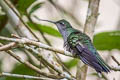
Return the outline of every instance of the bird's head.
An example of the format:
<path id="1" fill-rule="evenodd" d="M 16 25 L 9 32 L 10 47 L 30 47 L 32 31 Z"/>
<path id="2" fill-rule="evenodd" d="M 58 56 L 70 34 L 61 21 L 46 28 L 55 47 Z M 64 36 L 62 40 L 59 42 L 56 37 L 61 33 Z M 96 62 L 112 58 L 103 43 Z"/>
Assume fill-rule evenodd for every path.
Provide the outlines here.
<path id="1" fill-rule="evenodd" d="M 55 23 L 57 27 L 62 29 L 71 28 L 71 26 L 69 22 L 64 19 L 60 20 L 55 22 L 57 23 Z"/>
<path id="2" fill-rule="evenodd" d="M 64 39 L 64 41 L 66 41 L 68 36 L 69 36 L 73 29 L 72 28 L 72 27 L 69 22 L 64 19 L 57 21 L 53 21 L 41 19 L 37 18 L 39 17 L 34 16 L 35 18 L 41 21 L 44 21 L 52 23 L 56 25 L 59 31 L 63 37 Z"/>

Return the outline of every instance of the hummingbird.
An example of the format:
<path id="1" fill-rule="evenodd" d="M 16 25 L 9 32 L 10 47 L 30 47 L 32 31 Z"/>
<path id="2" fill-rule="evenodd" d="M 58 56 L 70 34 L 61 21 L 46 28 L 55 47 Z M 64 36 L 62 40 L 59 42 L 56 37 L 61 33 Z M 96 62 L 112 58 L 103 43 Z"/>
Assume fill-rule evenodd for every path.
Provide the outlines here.
<path id="1" fill-rule="evenodd" d="M 40 19 L 36 17 L 38 19 L 42 21 L 46 21 L 52 23 L 56 25 L 64 40 L 64 46 L 66 50 L 70 52 L 75 56 L 80 59 L 83 63 L 95 69 L 97 73 L 106 72 L 106 73 L 110 72 L 110 68 L 111 69 L 109 65 L 105 63 L 105 62 L 102 58 L 98 53 L 94 46 L 93 45 L 93 44 L 89 36 L 82 32 L 78 30 L 73 28 L 69 22 L 64 19 L 57 21 L 54 22 L 54 21 Z"/>

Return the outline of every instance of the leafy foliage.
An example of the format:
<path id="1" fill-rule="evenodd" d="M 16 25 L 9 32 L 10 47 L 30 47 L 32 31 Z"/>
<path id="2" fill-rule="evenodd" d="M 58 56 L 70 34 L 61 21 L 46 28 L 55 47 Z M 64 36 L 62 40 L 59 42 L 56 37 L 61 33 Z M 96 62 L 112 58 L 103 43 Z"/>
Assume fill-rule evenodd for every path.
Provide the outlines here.
<path id="1" fill-rule="evenodd" d="M 50 35 L 58 37 L 61 37 L 61 34 L 55 29 L 49 26 L 39 24 L 35 24 L 35 25 L 32 23 L 28 22 L 28 25 L 33 29 L 39 31 L 41 31 Z"/>
<path id="2" fill-rule="evenodd" d="M 5 15 L 0 15 L 0 31 L 2 31 L 2 29 L 3 29 L 5 25 L 7 20 L 7 16 Z"/>
<path id="3" fill-rule="evenodd" d="M 17 8 L 23 16 L 23 13 L 25 16 L 26 12 L 26 11 L 31 4 L 37 0 L 19 0 L 17 6 Z"/>
<path id="4" fill-rule="evenodd" d="M 76 66 L 78 62 L 78 59 L 73 59 L 64 63 L 67 68 L 70 69 L 71 69 L 71 68 Z"/>
<path id="5" fill-rule="evenodd" d="M 120 31 L 113 31 L 109 32 L 103 32 L 95 35 L 93 41 L 93 42 L 95 46 L 98 50 L 109 50 L 116 49 L 120 49 L 120 45 L 119 47 L 120 43 Z"/>

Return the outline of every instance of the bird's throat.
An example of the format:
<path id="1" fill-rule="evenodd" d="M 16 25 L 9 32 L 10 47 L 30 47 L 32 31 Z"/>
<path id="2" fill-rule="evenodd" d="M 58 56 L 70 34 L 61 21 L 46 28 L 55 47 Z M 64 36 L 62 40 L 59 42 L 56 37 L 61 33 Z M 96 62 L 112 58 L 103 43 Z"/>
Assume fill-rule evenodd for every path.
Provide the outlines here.
<path id="1" fill-rule="evenodd" d="M 58 29 L 62 36 L 64 40 L 65 43 L 67 40 L 67 39 L 72 32 L 71 32 L 67 29 L 59 29 L 58 27 Z"/>

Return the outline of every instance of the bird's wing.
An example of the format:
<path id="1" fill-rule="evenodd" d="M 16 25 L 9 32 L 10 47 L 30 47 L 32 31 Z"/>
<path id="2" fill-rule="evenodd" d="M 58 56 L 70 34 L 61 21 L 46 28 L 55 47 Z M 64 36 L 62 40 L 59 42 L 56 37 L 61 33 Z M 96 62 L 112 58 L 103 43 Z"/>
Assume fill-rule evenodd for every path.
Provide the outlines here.
<path id="1" fill-rule="evenodd" d="M 93 67 L 94 65 L 94 67 L 98 68 L 99 67 L 100 69 L 100 66 L 96 64 L 98 64 L 98 61 L 96 57 L 88 48 L 83 45 L 81 47 L 81 44 L 77 44 L 75 47 L 77 51 L 79 56 L 80 56 L 80 58 L 84 63 L 89 65 Z M 97 66 L 95 66 L 95 65 L 96 65 Z"/>
<path id="2" fill-rule="evenodd" d="M 79 44 L 78 44 L 75 46 L 81 60 L 86 64 L 94 68 L 96 71 L 101 73 L 102 71 L 107 72 L 111 71 L 110 70 L 110 69 L 105 63 L 100 56 L 97 56 L 90 51 L 87 47 L 83 47 Z"/>

